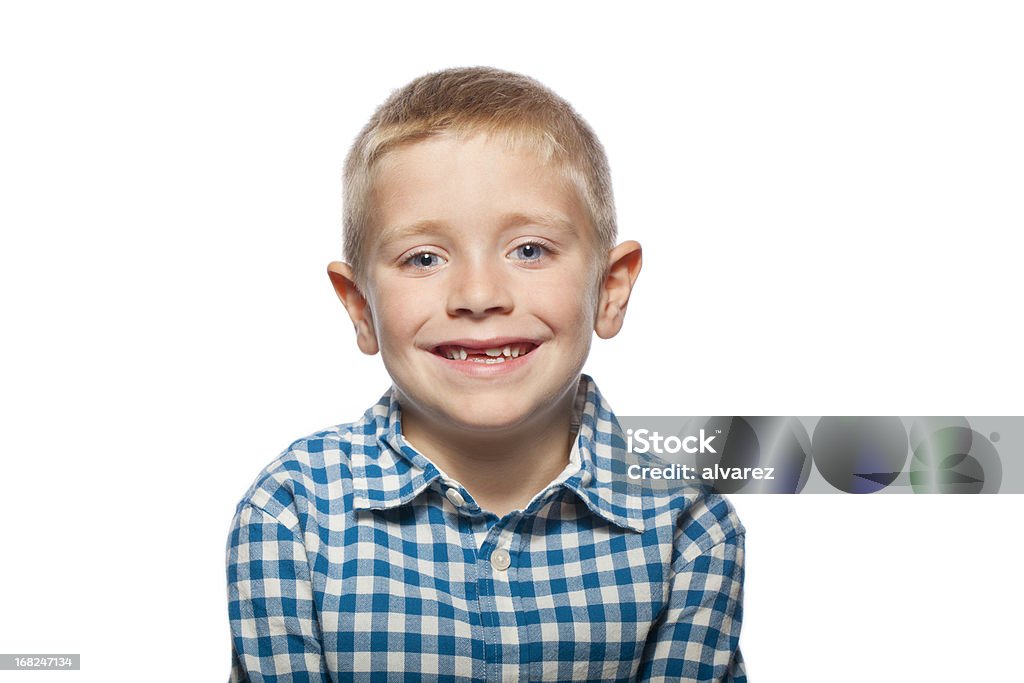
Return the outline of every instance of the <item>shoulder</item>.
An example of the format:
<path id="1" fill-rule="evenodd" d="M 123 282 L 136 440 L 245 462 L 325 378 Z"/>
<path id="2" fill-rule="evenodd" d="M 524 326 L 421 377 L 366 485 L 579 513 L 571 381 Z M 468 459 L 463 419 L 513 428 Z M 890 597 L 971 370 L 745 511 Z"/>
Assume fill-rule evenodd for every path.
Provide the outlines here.
<path id="1" fill-rule="evenodd" d="M 733 505 L 721 494 L 710 487 L 703 486 L 690 494 L 677 520 L 675 527 L 676 538 L 675 547 L 680 561 L 686 563 L 722 544 L 742 545 L 745 531 Z"/>
<path id="2" fill-rule="evenodd" d="M 295 440 L 271 462 L 261 470 L 238 504 L 236 514 L 244 508 L 251 506 L 279 521 L 293 530 L 300 524 L 302 517 L 322 511 L 326 512 L 344 502 L 346 495 L 350 496 L 352 475 L 351 462 L 353 443 L 361 443 L 366 435 L 362 433 L 361 422 L 352 422 L 329 427 Z"/>
<path id="3" fill-rule="evenodd" d="M 745 529 L 733 505 L 726 497 L 709 485 L 681 484 L 676 487 L 654 490 L 646 489 L 642 496 L 646 528 L 666 541 L 671 537 L 673 565 L 686 564 L 719 545 L 743 546 Z"/>

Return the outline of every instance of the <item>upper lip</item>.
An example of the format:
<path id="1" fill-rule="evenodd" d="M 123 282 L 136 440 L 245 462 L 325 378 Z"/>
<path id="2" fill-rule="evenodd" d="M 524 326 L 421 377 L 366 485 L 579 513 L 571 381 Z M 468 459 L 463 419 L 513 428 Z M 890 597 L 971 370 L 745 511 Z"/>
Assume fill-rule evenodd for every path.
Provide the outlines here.
<path id="1" fill-rule="evenodd" d="M 448 340 L 437 343 L 429 347 L 433 349 L 444 346 L 450 346 L 461 347 L 467 349 L 482 350 L 498 348 L 514 344 L 531 344 L 538 347 L 541 343 L 541 340 L 523 337 L 495 337 L 484 339 L 467 339 L 467 338 Z"/>

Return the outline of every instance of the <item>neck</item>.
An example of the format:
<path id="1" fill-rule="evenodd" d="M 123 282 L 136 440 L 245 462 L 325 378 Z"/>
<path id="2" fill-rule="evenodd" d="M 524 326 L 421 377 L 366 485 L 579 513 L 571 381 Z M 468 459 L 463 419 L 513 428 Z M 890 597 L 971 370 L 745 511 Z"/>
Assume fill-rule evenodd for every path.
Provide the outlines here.
<path id="1" fill-rule="evenodd" d="M 512 511 L 524 508 L 532 498 L 558 476 L 569 462 L 569 455 L 574 437 L 570 427 L 576 392 L 572 389 L 550 410 L 529 423 L 504 430 L 468 431 L 442 426 L 413 410 L 406 411 L 403 406 L 402 421 L 403 434 L 407 442 L 426 456 L 443 471 L 465 487 L 481 507 L 502 517 Z"/>

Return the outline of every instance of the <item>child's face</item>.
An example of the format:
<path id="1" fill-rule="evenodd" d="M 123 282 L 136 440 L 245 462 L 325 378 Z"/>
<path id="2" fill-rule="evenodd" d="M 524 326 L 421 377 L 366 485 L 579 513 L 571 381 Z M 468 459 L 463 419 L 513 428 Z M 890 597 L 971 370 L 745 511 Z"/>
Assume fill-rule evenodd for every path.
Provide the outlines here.
<path id="1" fill-rule="evenodd" d="M 606 265 L 604 255 L 597 259 L 596 236 L 585 209 L 569 182 L 528 151 L 509 151 L 503 142 L 478 136 L 462 140 L 446 134 L 394 150 L 380 162 L 373 195 L 374 223 L 366 254 L 365 305 L 353 315 L 361 348 L 368 353 L 380 349 L 386 367 L 399 391 L 403 409 L 441 426 L 463 430 L 511 430 L 526 426 L 562 405 L 575 385 L 588 354 L 603 289 L 597 277 Z"/>

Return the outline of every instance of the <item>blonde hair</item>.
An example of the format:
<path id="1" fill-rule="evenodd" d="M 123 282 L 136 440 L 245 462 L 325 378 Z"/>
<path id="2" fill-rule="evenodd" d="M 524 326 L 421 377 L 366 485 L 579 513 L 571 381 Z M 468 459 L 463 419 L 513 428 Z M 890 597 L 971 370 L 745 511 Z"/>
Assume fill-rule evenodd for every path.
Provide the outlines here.
<path id="1" fill-rule="evenodd" d="M 372 216 L 371 198 L 375 165 L 384 155 L 400 146 L 446 132 L 465 137 L 480 133 L 503 137 L 511 148 L 523 144 L 538 154 L 543 163 L 553 163 L 576 188 L 596 231 L 597 245 L 604 255 L 615 243 L 616 221 L 609 166 L 602 146 L 589 126 L 564 99 L 529 77 L 493 68 L 472 67 L 448 69 L 419 77 L 395 92 L 379 107 L 357 137 L 346 159 L 344 174 L 344 253 L 356 274 L 362 280 L 367 236 Z"/>

